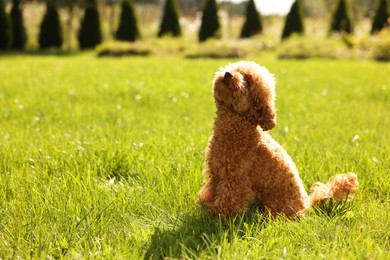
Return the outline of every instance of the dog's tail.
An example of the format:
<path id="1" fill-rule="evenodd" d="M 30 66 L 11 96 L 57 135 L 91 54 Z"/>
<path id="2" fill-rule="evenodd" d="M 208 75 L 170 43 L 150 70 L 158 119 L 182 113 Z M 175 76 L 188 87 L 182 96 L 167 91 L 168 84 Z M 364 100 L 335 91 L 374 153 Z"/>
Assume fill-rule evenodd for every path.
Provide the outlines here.
<path id="1" fill-rule="evenodd" d="M 346 174 L 340 174 L 333 177 L 325 184 L 320 182 L 314 183 L 310 190 L 310 201 L 311 205 L 319 205 L 325 202 L 330 199 L 341 200 L 347 200 L 350 196 L 357 192 L 359 186 L 357 177 L 355 173 L 348 173 Z"/>

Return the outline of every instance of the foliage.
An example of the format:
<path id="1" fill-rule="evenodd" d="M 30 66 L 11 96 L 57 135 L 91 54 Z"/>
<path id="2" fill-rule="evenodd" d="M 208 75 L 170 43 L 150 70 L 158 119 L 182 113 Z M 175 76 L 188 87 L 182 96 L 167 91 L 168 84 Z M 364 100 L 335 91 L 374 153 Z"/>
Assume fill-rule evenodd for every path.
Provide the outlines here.
<path id="1" fill-rule="evenodd" d="M 100 18 L 97 6 L 96 0 L 87 0 L 83 19 L 82 19 L 78 35 L 79 47 L 82 49 L 86 49 L 93 48 L 97 45 L 101 43 L 102 39 L 102 35 L 100 25 Z"/>
<path id="2" fill-rule="evenodd" d="M 337 8 L 332 17 L 331 23 L 330 32 L 338 32 L 353 33 L 353 25 L 351 13 L 348 0 L 339 0 Z"/>
<path id="3" fill-rule="evenodd" d="M 186 58 L 197 59 L 202 59 L 209 58 L 216 59 L 237 58 L 243 59 L 247 57 L 256 57 L 270 50 L 274 50 L 275 44 L 275 38 L 268 38 L 262 35 L 256 36 L 249 39 L 239 39 L 225 40 L 221 41 L 216 39 L 208 40 L 207 42 L 193 46 L 187 46 L 184 53 Z"/>
<path id="4" fill-rule="evenodd" d="M 120 40 L 125 41 L 133 42 L 134 41 L 140 36 L 138 28 L 138 25 L 134 10 L 133 3 L 131 0 L 123 0 L 122 3 L 121 8 L 120 20 L 118 28 L 116 34 L 116 39 Z"/>
<path id="5" fill-rule="evenodd" d="M 192 59 L 203 59 L 208 58 L 215 59 L 238 58 L 242 58 L 247 55 L 247 51 L 242 45 L 237 42 L 233 42 L 223 41 L 223 42 L 212 40 L 210 40 L 205 43 L 199 46 L 186 54 L 186 57 Z"/>
<path id="6" fill-rule="evenodd" d="M 304 21 L 303 8 L 301 0 L 296 0 L 291 7 L 290 11 L 289 12 L 286 17 L 285 23 L 282 35 L 282 39 L 286 39 L 288 37 L 292 34 L 303 34 L 304 32 Z"/>
<path id="7" fill-rule="evenodd" d="M 13 3 L 11 11 L 12 26 L 13 36 L 12 45 L 11 47 L 15 49 L 24 49 L 27 39 L 26 32 L 23 20 L 23 15 L 20 4 L 22 0 L 13 0 Z"/>
<path id="8" fill-rule="evenodd" d="M 162 20 L 161 22 L 160 29 L 158 34 L 158 38 L 164 35 L 169 34 L 176 37 L 181 35 L 181 30 L 179 22 L 179 11 L 178 9 L 176 0 L 166 0 L 165 2 Z"/>
<path id="9" fill-rule="evenodd" d="M 11 25 L 9 17 L 6 12 L 5 9 L 4 1 L 0 1 L 0 50 L 3 50 L 8 48 L 11 41 L 12 33 L 11 29 Z"/>
<path id="10" fill-rule="evenodd" d="M 145 46 L 141 44 L 132 44 L 127 41 L 107 41 L 97 47 L 97 55 L 100 57 L 110 56 L 112 57 L 133 56 L 146 56 L 150 54 L 151 52 L 152 51 L 147 48 L 145 48 Z"/>
<path id="11" fill-rule="evenodd" d="M 203 42 L 209 38 L 215 37 L 219 37 L 220 31 L 220 24 L 218 14 L 217 5 L 216 0 L 206 0 L 205 6 L 203 10 L 203 13 L 201 22 L 201 26 L 199 32 L 199 42 Z"/>
<path id="12" fill-rule="evenodd" d="M 374 19 L 372 24 L 371 33 L 372 34 L 376 33 L 386 27 L 390 25 L 390 7 L 387 0 L 380 0 L 380 2 L 377 8 L 376 15 L 375 13 Z"/>
<path id="13" fill-rule="evenodd" d="M 286 59 L 299 59 L 316 58 L 339 59 L 349 59 L 352 55 L 350 51 L 346 45 L 339 39 L 335 38 L 303 37 L 297 35 L 291 37 L 282 43 L 279 49 L 279 58 Z"/>
<path id="14" fill-rule="evenodd" d="M 386 28 L 381 30 L 378 34 L 374 39 L 373 50 L 373 55 L 376 60 L 385 61 L 390 61 L 390 26 Z"/>
<path id="15" fill-rule="evenodd" d="M 42 49 L 54 47 L 58 48 L 62 46 L 63 40 L 62 30 L 56 3 L 52 0 L 48 0 L 46 3 L 46 11 L 42 21 L 40 25 L 39 38 L 39 47 Z"/>
<path id="16" fill-rule="evenodd" d="M 261 33 L 263 28 L 262 27 L 261 17 L 258 11 L 257 10 L 254 0 L 249 0 L 246 6 L 246 19 L 244 23 L 241 31 L 240 38 L 247 38 L 259 33 Z"/>

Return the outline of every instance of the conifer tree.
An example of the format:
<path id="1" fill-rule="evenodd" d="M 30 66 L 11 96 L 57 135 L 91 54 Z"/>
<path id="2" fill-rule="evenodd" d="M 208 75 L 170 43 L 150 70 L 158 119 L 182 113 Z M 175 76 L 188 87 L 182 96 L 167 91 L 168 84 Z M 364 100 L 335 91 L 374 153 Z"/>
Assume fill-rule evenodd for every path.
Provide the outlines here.
<path id="1" fill-rule="evenodd" d="M 257 10 L 254 0 L 249 0 L 246 7 L 246 20 L 243 25 L 240 36 L 240 38 L 247 38 L 259 33 L 261 33 L 263 28 L 262 27 L 261 17 L 258 11 Z"/>
<path id="2" fill-rule="evenodd" d="M 11 40 L 11 27 L 10 20 L 8 16 L 5 11 L 5 7 L 4 3 L 5 2 L 0 0 L 0 50 L 4 50 L 8 48 Z"/>
<path id="3" fill-rule="evenodd" d="M 97 45 L 101 43 L 102 39 L 100 24 L 100 18 L 97 6 L 96 0 L 87 0 L 86 6 L 83 19 L 82 19 L 78 36 L 79 46 L 82 49 L 94 48 Z"/>
<path id="4" fill-rule="evenodd" d="M 206 3 L 203 12 L 200 30 L 199 33 L 199 41 L 202 42 L 212 37 L 218 37 L 220 27 L 220 23 L 219 21 L 216 0 L 206 0 Z"/>
<path id="5" fill-rule="evenodd" d="M 352 33 L 353 31 L 353 26 L 351 16 L 349 9 L 350 10 L 347 0 L 339 0 L 337 9 L 336 10 L 332 18 L 330 31 L 333 32 L 341 32 Z"/>
<path id="6" fill-rule="evenodd" d="M 388 4 L 387 0 L 380 0 L 373 22 L 371 30 L 371 34 L 377 33 L 385 27 L 390 25 L 390 8 Z"/>
<path id="7" fill-rule="evenodd" d="M 132 42 L 136 40 L 139 36 L 139 32 L 133 4 L 131 0 L 123 0 L 121 8 L 120 21 L 118 28 L 115 35 L 116 39 L 126 41 Z"/>
<path id="8" fill-rule="evenodd" d="M 25 44 L 27 39 L 26 36 L 26 31 L 24 26 L 23 19 L 22 11 L 20 5 L 21 0 L 13 0 L 13 3 L 11 11 L 12 28 L 13 36 L 12 45 L 11 47 L 15 49 L 24 49 Z"/>
<path id="9" fill-rule="evenodd" d="M 54 47 L 60 48 L 63 41 L 62 30 L 56 5 L 53 0 L 48 0 L 46 3 L 46 12 L 40 26 L 39 39 L 39 47 L 42 49 Z"/>
<path id="10" fill-rule="evenodd" d="M 291 7 L 291 8 L 289 12 L 286 17 L 285 24 L 282 35 L 282 39 L 286 39 L 287 38 L 291 35 L 295 33 L 298 34 L 303 34 L 304 32 L 304 27 L 303 8 L 301 0 L 296 0 Z"/>
<path id="11" fill-rule="evenodd" d="M 166 0 L 165 3 L 164 7 L 164 11 L 158 35 L 158 37 L 160 37 L 167 34 L 171 34 L 172 36 L 176 37 L 181 35 L 181 29 L 179 23 L 179 13 L 177 5 L 176 0 Z"/>

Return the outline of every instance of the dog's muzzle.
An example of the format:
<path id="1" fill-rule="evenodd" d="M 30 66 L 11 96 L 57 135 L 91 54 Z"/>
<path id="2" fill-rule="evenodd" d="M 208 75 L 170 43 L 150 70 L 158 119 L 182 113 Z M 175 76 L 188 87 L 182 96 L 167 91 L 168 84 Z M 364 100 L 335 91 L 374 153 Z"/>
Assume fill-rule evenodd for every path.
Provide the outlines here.
<path id="1" fill-rule="evenodd" d="M 234 76 L 229 72 L 225 72 L 224 78 L 225 80 L 230 79 Z"/>
<path id="2" fill-rule="evenodd" d="M 233 77 L 233 75 L 229 72 L 225 72 L 224 77 L 224 83 L 227 84 L 229 83 L 230 79 L 234 78 Z"/>

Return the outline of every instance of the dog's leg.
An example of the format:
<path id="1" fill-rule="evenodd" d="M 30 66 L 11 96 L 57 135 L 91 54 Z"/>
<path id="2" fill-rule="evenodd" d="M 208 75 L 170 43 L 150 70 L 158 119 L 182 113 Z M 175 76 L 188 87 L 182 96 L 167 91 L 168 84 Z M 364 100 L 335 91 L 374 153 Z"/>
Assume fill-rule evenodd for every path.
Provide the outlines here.
<path id="1" fill-rule="evenodd" d="M 202 187 L 198 195 L 198 202 L 201 206 L 205 206 L 210 209 L 213 207 L 215 200 L 215 195 L 216 183 L 215 178 L 211 176 L 208 180 L 206 184 Z"/>
<path id="2" fill-rule="evenodd" d="M 221 214 L 228 217 L 232 217 L 238 214 L 243 213 L 247 205 L 254 200 L 254 193 L 250 189 L 250 184 L 243 184 L 243 181 L 237 182 L 231 180 L 227 181 L 217 181 L 212 176 L 208 181 L 208 182 L 201 190 L 199 196 L 199 200 L 200 204 L 206 206 L 211 213 L 215 215 Z"/>
<path id="3" fill-rule="evenodd" d="M 269 202 L 265 202 L 264 205 L 266 209 L 271 216 L 275 217 L 279 215 L 283 215 L 287 217 L 288 218 L 293 219 L 300 218 L 304 216 L 309 206 L 309 197 L 302 197 L 302 198 L 294 200 L 282 200 L 281 203 Z"/>

